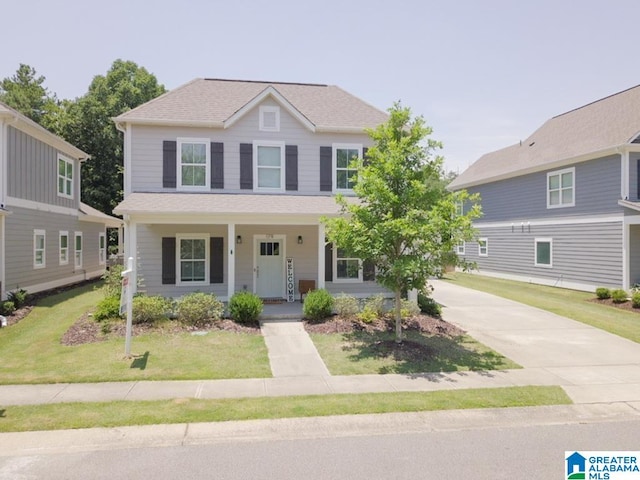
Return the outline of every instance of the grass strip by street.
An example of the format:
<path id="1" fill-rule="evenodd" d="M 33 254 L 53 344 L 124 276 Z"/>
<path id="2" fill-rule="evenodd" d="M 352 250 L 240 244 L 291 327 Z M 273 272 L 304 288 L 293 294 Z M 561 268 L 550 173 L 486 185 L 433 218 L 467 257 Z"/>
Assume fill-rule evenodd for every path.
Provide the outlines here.
<path id="1" fill-rule="evenodd" d="M 456 273 L 447 275 L 446 280 L 461 286 L 481 291 L 512 300 L 560 315 L 606 331 L 636 342 L 640 343 L 640 314 L 588 301 L 595 298 L 595 294 L 591 293 L 561 288 L 545 286 L 473 274 Z"/>
<path id="2" fill-rule="evenodd" d="M 167 335 L 152 333 L 134 337 L 132 341 L 132 351 L 138 358 L 128 360 L 124 358 L 124 338 L 113 338 L 102 342 L 71 346 L 61 345 L 60 340 L 69 327 L 87 312 L 92 311 L 103 294 L 93 283 L 41 299 L 27 317 L 9 328 L 0 330 L 0 384 L 71 383 L 140 380 L 179 380 L 272 377 L 263 336 L 242 334 L 223 331 L 211 331 L 207 335 L 199 336 L 187 334 Z"/>
<path id="3" fill-rule="evenodd" d="M 572 404 L 562 388 L 555 386 L 516 387 L 420 392 L 318 395 L 312 396 L 273 397 L 209 400 L 197 399 L 182 399 L 155 401 L 126 401 L 95 403 L 65 403 L 29 406 L 14 406 L 0 409 L 0 432 L 50 430 L 159 424 L 209 422 L 339 415 L 486 408 L 493 408 Z"/>

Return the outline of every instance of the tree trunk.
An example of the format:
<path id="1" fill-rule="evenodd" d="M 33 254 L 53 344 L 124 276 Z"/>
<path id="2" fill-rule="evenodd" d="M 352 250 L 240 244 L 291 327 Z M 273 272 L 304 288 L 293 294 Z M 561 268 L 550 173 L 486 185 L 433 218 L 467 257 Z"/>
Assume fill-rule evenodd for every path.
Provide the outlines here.
<path id="1" fill-rule="evenodd" d="M 398 288 L 395 292 L 395 333 L 396 335 L 395 340 L 396 344 L 402 344 L 402 333 L 401 320 L 402 322 L 401 313 L 401 290 Z"/>

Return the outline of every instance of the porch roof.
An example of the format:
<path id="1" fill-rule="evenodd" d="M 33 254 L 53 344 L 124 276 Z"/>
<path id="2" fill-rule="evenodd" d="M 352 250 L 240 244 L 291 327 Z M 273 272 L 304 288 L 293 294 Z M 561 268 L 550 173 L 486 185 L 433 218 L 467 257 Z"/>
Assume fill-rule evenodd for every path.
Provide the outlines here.
<path id="1" fill-rule="evenodd" d="M 253 214 L 335 216 L 340 214 L 340 208 L 336 203 L 333 196 L 325 195 L 244 194 L 200 193 L 131 193 L 113 211 L 117 214 L 139 215 L 144 214 L 217 214 L 248 215 Z"/>

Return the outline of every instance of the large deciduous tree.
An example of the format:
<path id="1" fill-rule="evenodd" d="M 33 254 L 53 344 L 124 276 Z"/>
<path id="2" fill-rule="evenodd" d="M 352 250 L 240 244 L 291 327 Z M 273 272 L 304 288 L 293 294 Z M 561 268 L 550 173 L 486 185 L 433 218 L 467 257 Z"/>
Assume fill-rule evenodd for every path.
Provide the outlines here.
<path id="1" fill-rule="evenodd" d="M 55 96 L 50 93 L 44 86 L 45 77 L 37 74 L 36 70 L 31 66 L 24 64 L 20 64 L 18 69 L 15 74 L 0 81 L 0 100 L 39 124 L 46 124 L 45 118 L 48 112 L 56 108 L 57 102 Z"/>
<path id="2" fill-rule="evenodd" d="M 343 216 L 326 220 L 328 239 L 352 256 L 373 262 L 376 268 L 376 278 L 379 283 L 395 292 L 395 320 L 396 342 L 402 342 L 401 315 L 402 293 L 412 289 L 424 289 L 430 277 L 440 275 L 446 264 L 452 262 L 466 267 L 463 260 L 452 254 L 458 242 L 472 239 L 474 235 L 472 220 L 481 214 L 477 196 L 470 196 L 466 191 L 450 192 L 446 191 L 442 157 L 434 155 L 434 151 L 442 146 L 430 137 L 432 129 L 426 125 L 422 117 L 412 118 L 410 109 L 396 103 L 390 110 L 387 122 L 368 132 L 374 143 L 368 150 L 365 161 L 357 160 L 359 172 L 354 189 L 357 202 L 337 194 L 336 201 L 342 208 Z M 464 213 L 460 211 L 460 205 L 465 205 Z"/>

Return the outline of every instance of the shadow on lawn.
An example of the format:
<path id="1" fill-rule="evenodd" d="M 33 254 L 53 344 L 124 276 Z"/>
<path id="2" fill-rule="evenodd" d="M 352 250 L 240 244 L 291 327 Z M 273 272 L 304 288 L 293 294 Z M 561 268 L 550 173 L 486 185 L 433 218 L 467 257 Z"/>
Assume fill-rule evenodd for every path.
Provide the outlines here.
<path id="1" fill-rule="evenodd" d="M 142 355 L 140 355 L 134 356 L 134 360 L 132 362 L 130 366 L 131 369 L 136 369 L 145 370 L 146 368 L 149 356 L 149 351 L 147 351 Z"/>
<path id="2" fill-rule="evenodd" d="M 351 353 L 349 358 L 354 361 L 360 361 L 369 359 L 392 360 L 392 364 L 382 365 L 377 372 L 381 374 L 397 373 L 404 374 L 413 374 L 429 372 L 453 372 L 461 370 L 482 371 L 500 369 L 504 365 L 502 356 L 494 352 L 477 352 L 469 346 L 469 337 L 461 336 L 452 337 L 423 335 L 417 332 L 404 332 L 403 342 L 399 345 L 395 343 L 394 336 L 391 332 L 374 332 L 358 331 L 343 335 L 348 344 L 342 348 Z"/>

